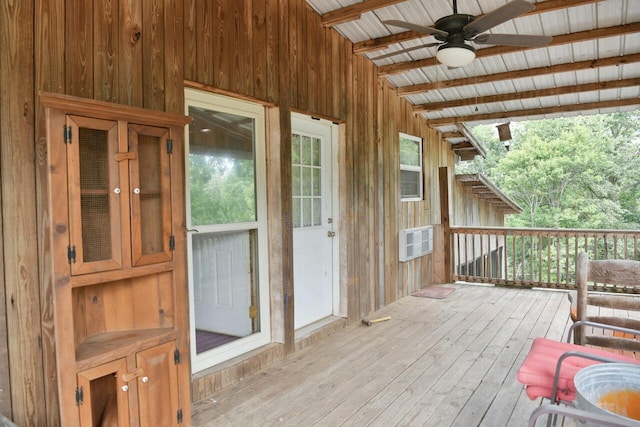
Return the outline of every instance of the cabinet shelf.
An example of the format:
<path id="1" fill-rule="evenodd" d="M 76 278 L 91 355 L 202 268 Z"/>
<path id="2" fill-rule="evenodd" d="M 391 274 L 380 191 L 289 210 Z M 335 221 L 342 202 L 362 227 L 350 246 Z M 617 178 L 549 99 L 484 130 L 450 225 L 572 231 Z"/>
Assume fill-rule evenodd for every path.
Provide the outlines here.
<path id="1" fill-rule="evenodd" d="M 145 348 L 149 348 L 168 341 L 177 339 L 177 331 L 171 328 L 153 328 L 151 329 L 129 330 L 103 333 L 92 336 L 83 341 L 76 349 L 76 368 L 80 370 L 122 357 L 125 357 L 135 352 Z"/>

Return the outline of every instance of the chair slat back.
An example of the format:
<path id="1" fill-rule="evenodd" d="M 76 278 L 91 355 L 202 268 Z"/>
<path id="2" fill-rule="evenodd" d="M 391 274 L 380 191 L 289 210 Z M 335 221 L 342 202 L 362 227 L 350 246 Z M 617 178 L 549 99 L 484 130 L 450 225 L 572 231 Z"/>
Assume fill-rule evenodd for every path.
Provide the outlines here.
<path id="1" fill-rule="evenodd" d="M 636 326 L 639 321 L 632 318 L 640 319 L 640 295 L 632 295 L 640 291 L 640 261 L 615 259 L 611 260 L 589 260 L 587 253 L 581 252 L 578 257 L 576 268 L 577 303 L 577 320 L 586 320 L 626 327 Z M 615 334 L 607 336 L 601 331 L 597 331 L 593 334 L 589 333 L 589 327 L 578 327 L 575 336 L 575 343 L 583 345 L 589 344 L 627 351 L 638 351 L 639 345 L 638 337 Z M 616 285 L 616 288 L 624 288 L 630 294 L 606 294 L 589 292 L 589 283 L 597 283 L 603 285 Z M 588 306 L 596 306 L 598 314 L 589 314 Z M 600 308 L 609 309 L 607 315 L 600 315 Z M 623 315 L 617 314 L 620 310 L 624 311 Z"/>

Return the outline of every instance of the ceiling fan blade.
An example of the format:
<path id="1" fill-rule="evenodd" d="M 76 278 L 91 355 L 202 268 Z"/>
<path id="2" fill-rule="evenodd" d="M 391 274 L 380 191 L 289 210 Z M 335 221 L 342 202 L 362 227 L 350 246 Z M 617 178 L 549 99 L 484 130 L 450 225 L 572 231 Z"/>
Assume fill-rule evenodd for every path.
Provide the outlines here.
<path id="1" fill-rule="evenodd" d="M 369 59 L 374 60 L 376 60 L 388 58 L 397 55 L 404 53 L 407 53 L 412 51 L 421 49 L 440 45 L 442 43 L 428 43 L 430 44 L 426 44 L 412 47 L 392 52 L 371 58 Z"/>
<path id="2" fill-rule="evenodd" d="M 404 28 L 426 34 L 433 35 L 442 35 L 447 36 L 448 34 L 447 32 L 435 28 L 423 26 L 402 21 L 398 20 L 387 20 L 382 22 L 386 25 L 390 25 Z"/>
<path id="3" fill-rule="evenodd" d="M 531 3 L 525 0 L 515 0 L 483 16 L 464 26 L 463 30 L 465 33 L 473 35 L 481 33 L 490 29 L 500 24 L 516 17 L 524 13 L 534 10 L 535 6 Z"/>
<path id="4" fill-rule="evenodd" d="M 503 45 L 510 46 L 533 47 L 543 47 L 548 45 L 552 41 L 553 37 L 551 36 L 532 35 L 510 34 L 482 34 L 471 40 L 475 43 L 480 44 Z"/>

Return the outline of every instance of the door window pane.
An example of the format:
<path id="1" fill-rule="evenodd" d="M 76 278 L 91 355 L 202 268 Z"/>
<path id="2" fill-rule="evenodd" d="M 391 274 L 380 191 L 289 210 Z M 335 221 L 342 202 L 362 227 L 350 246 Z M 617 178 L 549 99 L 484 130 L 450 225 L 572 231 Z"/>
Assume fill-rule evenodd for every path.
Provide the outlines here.
<path id="1" fill-rule="evenodd" d="M 196 334 L 196 352 L 201 353 L 223 344 L 225 344 L 259 331 L 258 300 L 258 290 L 254 274 L 255 268 L 254 263 L 255 231 L 250 231 L 223 233 L 197 233 L 192 239 L 193 284 Z"/>
<path id="2" fill-rule="evenodd" d="M 322 187 L 321 183 L 322 171 L 322 156 L 321 139 L 294 133 L 292 139 L 292 195 L 294 227 L 313 227 L 322 225 Z"/>
<path id="3" fill-rule="evenodd" d="M 195 226 L 210 224 L 229 224 L 256 221 L 255 157 L 254 148 L 254 120 L 247 117 L 190 106 L 189 114 L 194 120 L 190 126 L 189 169 L 191 208 L 191 224 Z"/>

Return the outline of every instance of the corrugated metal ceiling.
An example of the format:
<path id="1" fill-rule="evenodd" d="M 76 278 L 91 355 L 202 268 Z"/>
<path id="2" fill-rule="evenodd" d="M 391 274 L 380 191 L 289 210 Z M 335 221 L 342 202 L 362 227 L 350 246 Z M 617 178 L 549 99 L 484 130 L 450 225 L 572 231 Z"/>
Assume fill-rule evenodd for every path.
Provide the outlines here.
<path id="1" fill-rule="evenodd" d="M 436 47 L 422 48 L 381 59 L 373 59 L 386 54 L 436 41 L 433 36 L 409 37 L 406 29 L 384 25 L 384 20 L 400 20 L 424 26 L 433 26 L 436 20 L 453 12 L 452 1 L 418 0 L 306 0 L 322 16 L 326 26 L 333 26 L 326 18 L 349 14 L 353 6 L 362 7 L 360 15 L 334 25 L 335 29 L 354 44 L 354 51 L 367 56 L 377 65 L 381 78 L 387 78 L 430 124 L 442 132 L 456 134 L 458 121 L 470 126 L 475 124 L 525 120 L 572 115 L 634 110 L 640 108 L 640 0 L 546 0 L 532 1 L 537 10 L 494 27 L 486 33 L 526 34 L 554 36 L 554 40 L 547 47 L 526 49 L 518 48 L 501 49 L 494 46 L 474 44 L 478 55 L 472 63 L 460 68 L 450 69 L 435 61 Z M 509 0 L 457 0 L 458 12 L 476 16 L 485 14 L 507 4 Z M 388 43 L 394 35 L 402 36 L 408 40 Z M 375 44 L 375 50 L 366 47 Z"/>

